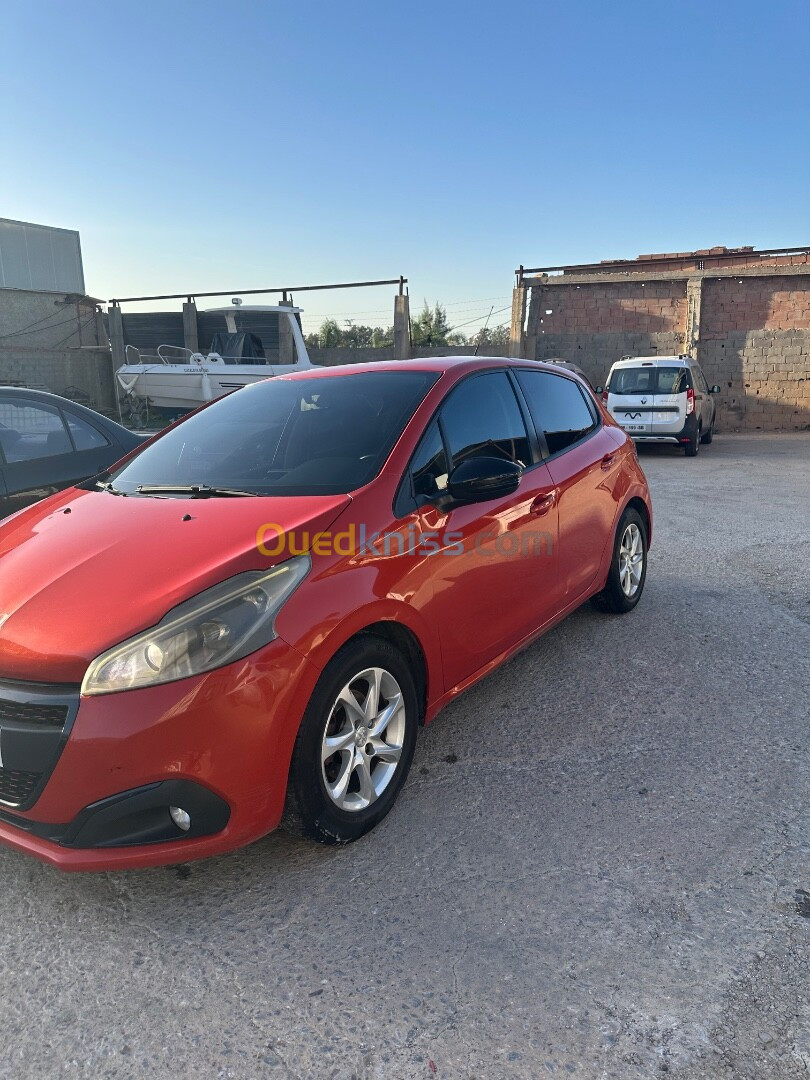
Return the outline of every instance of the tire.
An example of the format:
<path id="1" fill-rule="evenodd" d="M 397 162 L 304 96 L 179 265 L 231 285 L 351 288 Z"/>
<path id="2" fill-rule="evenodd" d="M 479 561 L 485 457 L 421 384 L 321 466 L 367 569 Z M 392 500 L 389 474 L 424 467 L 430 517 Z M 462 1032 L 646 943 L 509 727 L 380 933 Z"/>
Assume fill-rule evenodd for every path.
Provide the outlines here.
<path id="1" fill-rule="evenodd" d="M 712 420 L 708 429 L 705 434 L 701 437 L 700 442 L 706 445 L 712 444 L 713 438 L 713 431 L 714 423 L 716 418 L 713 414 Z"/>
<path id="2" fill-rule="evenodd" d="M 694 457 L 698 455 L 700 443 L 703 441 L 701 436 L 700 427 L 697 427 L 689 443 L 685 445 L 684 449 L 686 457 Z"/>
<path id="3" fill-rule="evenodd" d="M 371 830 L 389 813 L 408 775 L 414 752 L 419 718 L 419 700 L 413 675 L 403 655 L 385 639 L 363 634 L 343 647 L 323 670 L 305 712 L 294 746 L 282 827 L 326 845 L 350 844 Z M 335 752 L 326 758 L 326 738 L 332 739 Z M 374 732 L 375 726 L 385 720 L 385 726 Z"/>
<path id="4" fill-rule="evenodd" d="M 599 610 L 607 613 L 622 614 L 629 612 L 635 607 L 641 597 L 646 579 L 647 561 L 647 531 L 641 515 L 634 508 L 627 508 L 621 518 L 616 532 L 610 569 L 605 589 L 593 598 L 592 603 Z M 641 557 L 634 565 L 641 568 L 638 576 L 628 562 L 626 553 L 632 550 Z M 637 545 L 634 550 L 633 541 Z"/>

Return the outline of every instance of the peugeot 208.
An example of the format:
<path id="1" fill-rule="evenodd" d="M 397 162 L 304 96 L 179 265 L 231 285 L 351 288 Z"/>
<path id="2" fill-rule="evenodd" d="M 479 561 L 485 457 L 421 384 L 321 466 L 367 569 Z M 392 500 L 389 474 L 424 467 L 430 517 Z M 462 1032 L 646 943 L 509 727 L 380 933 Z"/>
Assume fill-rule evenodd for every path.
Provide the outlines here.
<path id="1" fill-rule="evenodd" d="M 606 612 L 630 612 L 644 588 L 651 523 L 649 492 L 632 443 L 575 374 L 551 365 L 499 359 L 445 358 L 301 372 L 259 383 L 210 404 L 170 428 L 102 475 L 21 511 L 0 526 L 0 841 L 66 869 L 119 868 L 185 861 L 245 845 L 285 822 L 317 841 L 346 844 L 367 832 L 389 811 L 406 779 L 419 725 L 431 721 L 445 703 L 591 597 Z"/>

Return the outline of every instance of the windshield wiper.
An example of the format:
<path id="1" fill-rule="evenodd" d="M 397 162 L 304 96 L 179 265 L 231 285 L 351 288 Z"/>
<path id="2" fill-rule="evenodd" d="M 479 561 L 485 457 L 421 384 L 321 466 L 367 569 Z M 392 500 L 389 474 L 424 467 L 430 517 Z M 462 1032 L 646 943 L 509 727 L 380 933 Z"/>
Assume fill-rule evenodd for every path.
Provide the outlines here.
<path id="1" fill-rule="evenodd" d="M 101 490 L 113 495 L 120 496 L 126 496 L 126 492 L 120 490 L 113 485 L 112 481 L 98 481 L 95 486 L 99 490 Z"/>
<path id="2" fill-rule="evenodd" d="M 180 485 L 138 484 L 135 490 L 135 494 L 144 496 L 165 494 L 170 495 L 185 495 L 191 498 L 220 497 L 254 497 L 256 493 L 239 489 L 224 488 L 202 484 L 194 485 Z"/>

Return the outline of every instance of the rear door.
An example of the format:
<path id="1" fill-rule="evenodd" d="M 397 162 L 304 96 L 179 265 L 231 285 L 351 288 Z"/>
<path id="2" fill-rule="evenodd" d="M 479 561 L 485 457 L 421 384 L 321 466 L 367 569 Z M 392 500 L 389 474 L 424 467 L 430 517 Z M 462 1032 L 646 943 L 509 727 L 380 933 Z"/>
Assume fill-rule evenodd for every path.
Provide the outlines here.
<path id="1" fill-rule="evenodd" d="M 548 452 L 547 468 L 557 490 L 559 547 L 557 565 L 565 605 L 591 591 L 599 571 L 605 546 L 612 540 L 621 472 L 621 452 L 607 430 L 599 423 L 597 409 L 574 379 L 546 372 L 517 369 L 516 378 L 525 397 L 538 432 L 544 436 Z"/>
<path id="2" fill-rule="evenodd" d="M 57 491 L 92 476 L 110 462 L 111 443 L 101 431 L 73 413 L 62 413 L 58 408 L 33 399 L 0 395 L 0 437 L 6 493 L 4 512 L 10 514 Z"/>
<path id="3" fill-rule="evenodd" d="M 682 430 L 686 421 L 687 397 L 687 389 L 693 388 L 690 372 L 685 365 L 661 365 L 656 371 L 657 378 L 651 427 L 652 434 L 667 435 L 677 434 Z"/>
<path id="4" fill-rule="evenodd" d="M 615 368 L 611 374 L 608 387 L 608 409 L 616 421 L 630 434 L 650 434 L 655 387 L 656 368 L 652 362 L 639 362 L 638 365 Z"/>

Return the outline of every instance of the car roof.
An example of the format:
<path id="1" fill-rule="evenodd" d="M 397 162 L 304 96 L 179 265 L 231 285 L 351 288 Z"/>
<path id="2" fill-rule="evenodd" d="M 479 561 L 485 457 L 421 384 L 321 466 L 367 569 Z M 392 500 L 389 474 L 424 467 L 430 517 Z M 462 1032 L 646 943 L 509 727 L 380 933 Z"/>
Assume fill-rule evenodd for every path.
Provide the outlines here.
<path id="1" fill-rule="evenodd" d="M 486 370 L 494 367 L 507 368 L 541 369 L 560 374 L 560 365 L 522 358 L 512 358 L 500 356 L 474 356 L 454 355 L 448 356 L 414 359 L 396 361 L 394 360 L 308 368 L 301 371 L 292 371 L 276 377 L 287 379 L 304 379 L 335 375 L 340 376 L 370 372 L 391 371 L 417 371 L 441 373 L 450 372 L 461 375 L 480 370 Z M 564 369 L 566 374 L 570 374 L 570 369 Z"/>
<path id="2" fill-rule="evenodd" d="M 632 357 L 626 356 L 617 361 L 613 364 L 613 368 L 640 366 L 647 366 L 656 367 L 664 365 L 669 366 L 687 366 L 691 363 L 695 362 L 692 357 L 682 355 L 662 356 L 636 356 Z"/>
<path id="3" fill-rule="evenodd" d="M 133 433 L 116 421 L 92 408 L 52 392 L 24 387 L 0 385 L 0 393 L 4 396 L 18 397 L 48 404 L 55 408 L 72 410 L 80 415 L 84 415 L 98 425 L 106 426 L 113 430 L 120 430 L 129 435 Z"/>

